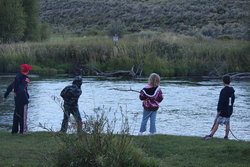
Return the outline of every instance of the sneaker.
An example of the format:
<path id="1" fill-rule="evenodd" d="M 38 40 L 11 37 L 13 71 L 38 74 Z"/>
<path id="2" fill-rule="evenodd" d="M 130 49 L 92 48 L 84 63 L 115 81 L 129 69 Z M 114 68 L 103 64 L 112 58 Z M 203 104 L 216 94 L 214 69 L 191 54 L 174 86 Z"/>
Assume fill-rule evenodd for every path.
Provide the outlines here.
<path id="1" fill-rule="evenodd" d="M 209 135 L 205 135 L 207 136 L 203 137 L 204 140 L 208 140 L 213 138 L 213 136 Z"/>
<path id="2" fill-rule="evenodd" d="M 143 132 L 139 132 L 138 135 L 139 136 L 143 136 Z"/>
<path id="3" fill-rule="evenodd" d="M 227 140 L 229 139 L 228 136 L 225 136 L 224 139 Z"/>

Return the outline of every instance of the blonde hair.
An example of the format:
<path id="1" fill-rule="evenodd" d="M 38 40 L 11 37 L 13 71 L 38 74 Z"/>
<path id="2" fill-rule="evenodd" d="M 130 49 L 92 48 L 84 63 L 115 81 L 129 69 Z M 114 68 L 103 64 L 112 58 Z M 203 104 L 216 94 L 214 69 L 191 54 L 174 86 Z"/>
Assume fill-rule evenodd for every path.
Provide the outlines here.
<path id="1" fill-rule="evenodd" d="M 148 84 L 154 87 L 156 87 L 160 85 L 160 76 L 159 75 L 155 73 L 151 73 L 148 79 Z"/>

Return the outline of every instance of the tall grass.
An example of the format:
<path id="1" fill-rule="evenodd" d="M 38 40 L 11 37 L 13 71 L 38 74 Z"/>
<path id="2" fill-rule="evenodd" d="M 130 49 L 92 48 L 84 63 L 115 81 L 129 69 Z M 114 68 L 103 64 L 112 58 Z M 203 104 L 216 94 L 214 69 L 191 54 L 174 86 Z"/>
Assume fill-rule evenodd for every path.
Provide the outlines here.
<path id="1" fill-rule="evenodd" d="M 166 33 L 144 32 L 124 36 L 118 43 L 113 43 L 109 37 L 101 36 L 82 38 L 68 38 L 64 40 L 51 40 L 46 42 L 36 43 L 25 43 L 0 45 L 0 72 L 14 72 L 21 63 L 28 63 L 34 66 L 33 73 L 47 73 L 48 70 L 51 73 L 71 73 L 82 68 L 85 74 L 90 74 L 97 69 L 101 71 L 130 70 L 133 66 L 136 69 L 142 69 L 144 76 L 152 72 L 156 72 L 163 76 L 178 76 L 201 75 L 209 75 L 207 74 L 219 75 L 230 72 L 239 72 L 250 71 L 250 41 L 230 40 L 200 39 L 193 37 Z"/>
<path id="2" fill-rule="evenodd" d="M 117 124 L 116 119 L 110 121 L 108 118 L 107 112 L 100 108 L 94 110 L 94 115 L 84 115 L 85 119 L 84 126 L 82 133 L 74 134 L 63 134 L 59 135 L 60 148 L 54 158 L 57 166 L 62 167 L 69 167 L 67 166 L 76 167 L 108 167 L 106 166 L 113 167 L 160 167 L 159 163 L 156 159 L 150 158 L 140 149 L 134 146 L 133 137 L 129 135 L 129 127 L 126 117 L 121 118 L 123 119 L 119 135 L 115 130 Z"/>

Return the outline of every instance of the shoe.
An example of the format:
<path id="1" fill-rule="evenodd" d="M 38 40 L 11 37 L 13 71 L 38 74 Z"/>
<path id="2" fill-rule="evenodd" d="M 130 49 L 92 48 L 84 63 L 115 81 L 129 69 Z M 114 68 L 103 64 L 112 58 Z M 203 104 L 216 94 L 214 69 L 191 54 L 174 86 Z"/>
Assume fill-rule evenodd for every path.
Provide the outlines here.
<path id="1" fill-rule="evenodd" d="M 205 135 L 207 136 L 203 137 L 204 140 L 208 140 L 213 138 L 213 136 L 209 135 Z"/>
<path id="2" fill-rule="evenodd" d="M 27 132 L 23 132 L 19 134 L 26 135 L 31 134 Z"/>
<path id="3" fill-rule="evenodd" d="M 228 136 L 225 136 L 224 139 L 227 140 L 229 139 Z"/>
<path id="4" fill-rule="evenodd" d="M 138 135 L 139 136 L 143 136 L 143 132 L 139 132 Z"/>

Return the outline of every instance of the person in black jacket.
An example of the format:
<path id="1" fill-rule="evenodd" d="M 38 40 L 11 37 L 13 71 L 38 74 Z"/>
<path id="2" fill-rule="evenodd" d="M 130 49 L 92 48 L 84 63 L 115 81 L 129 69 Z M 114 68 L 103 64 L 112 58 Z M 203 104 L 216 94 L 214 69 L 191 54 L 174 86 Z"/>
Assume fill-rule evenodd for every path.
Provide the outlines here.
<path id="1" fill-rule="evenodd" d="M 10 93 L 10 92 L 14 90 L 15 108 L 13 119 L 12 134 L 18 133 L 19 127 L 20 124 L 20 134 L 23 134 L 27 132 L 27 114 L 29 99 L 28 89 L 27 88 L 30 81 L 29 77 L 27 75 L 32 68 L 32 67 L 27 64 L 22 64 L 20 67 L 20 73 L 17 74 L 14 80 L 8 87 L 4 95 L 4 102 L 8 96 Z"/>
<path id="2" fill-rule="evenodd" d="M 80 96 L 82 93 L 81 87 L 82 83 L 82 78 L 79 76 L 78 76 L 74 78 L 72 85 L 66 86 L 61 92 L 60 96 L 63 98 L 64 102 L 64 116 L 60 132 L 65 133 L 66 133 L 68 127 L 68 123 L 70 115 L 71 114 L 73 115 L 77 123 L 77 131 L 78 133 L 82 131 L 82 121 L 80 113 L 78 107 L 78 100 Z"/>
<path id="3" fill-rule="evenodd" d="M 217 115 L 212 128 L 211 131 L 210 135 L 205 136 L 204 139 L 211 139 L 217 130 L 219 125 L 226 125 L 226 128 L 225 135 L 224 139 L 228 139 L 228 135 L 230 130 L 230 118 L 232 114 L 233 110 L 233 105 L 235 100 L 235 96 L 234 94 L 235 90 L 230 85 L 231 79 L 229 75 L 225 75 L 224 77 L 223 75 L 223 83 L 225 87 L 221 90 L 217 107 Z"/>

